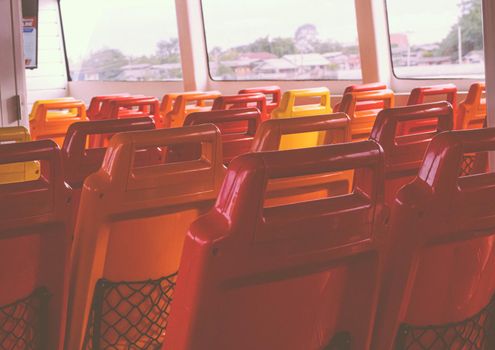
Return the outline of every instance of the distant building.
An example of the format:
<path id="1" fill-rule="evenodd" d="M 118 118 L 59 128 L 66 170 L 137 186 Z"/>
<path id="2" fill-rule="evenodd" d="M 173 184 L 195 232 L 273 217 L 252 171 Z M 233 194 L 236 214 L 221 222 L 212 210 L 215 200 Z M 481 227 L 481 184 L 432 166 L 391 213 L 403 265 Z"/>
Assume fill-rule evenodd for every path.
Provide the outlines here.
<path id="1" fill-rule="evenodd" d="M 285 59 L 281 58 L 274 58 L 261 61 L 259 65 L 254 68 L 253 72 L 257 74 L 263 78 L 268 78 L 272 77 L 275 78 L 278 76 L 283 75 L 288 77 L 295 76 L 298 71 L 298 67 L 289 61 Z"/>
<path id="2" fill-rule="evenodd" d="M 331 69 L 336 70 L 351 70 L 360 68 L 360 58 L 358 54 L 347 54 L 340 52 L 328 52 L 321 55 L 330 63 Z"/>
<path id="3" fill-rule="evenodd" d="M 394 34 L 390 34 L 390 43 L 393 49 L 395 47 L 401 49 L 406 49 L 410 46 L 408 38 L 408 35 L 404 33 L 392 33 Z"/>
<path id="4" fill-rule="evenodd" d="M 245 53 L 240 53 L 238 57 L 238 60 L 264 60 L 278 58 L 276 55 L 269 52 L 249 52 Z"/>
<path id="5" fill-rule="evenodd" d="M 181 63 L 163 63 L 165 64 L 154 65 L 153 64 L 152 69 L 157 71 L 159 75 L 160 79 L 172 80 L 176 80 L 180 79 L 181 73 L 182 68 Z"/>
<path id="6" fill-rule="evenodd" d="M 471 51 L 464 56 L 464 63 L 483 63 L 484 61 L 484 51 L 482 50 L 475 50 Z"/>
<path id="7" fill-rule="evenodd" d="M 297 67 L 314 69 L 315 68 L 323 69 L 331 63 L 328 60 L 320 54 L 314 53 L 308 54 L 300 54 L 284 55 L 282 58 L 288 61 Z"/>

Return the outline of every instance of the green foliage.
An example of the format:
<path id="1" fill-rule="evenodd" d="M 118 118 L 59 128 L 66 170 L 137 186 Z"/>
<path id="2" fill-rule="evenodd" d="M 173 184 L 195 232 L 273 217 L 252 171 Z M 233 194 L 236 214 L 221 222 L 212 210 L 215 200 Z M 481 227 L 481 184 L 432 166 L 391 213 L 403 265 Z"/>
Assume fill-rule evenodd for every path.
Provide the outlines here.
<path id="1" fill-rule="evenodd" d="M 234 76 L 235 74 L 233 70 L 229 67 L 225 65 L 221 64 L 219 64 L 216 74 L 217 75 L 224 77 Z"/>
<path id="2" fill-rule="evenodd" d="M 178 38 L 172 38 L 168 40 L 162 40 L 157 43 L 156 55 L 158 59 L 158 63 L 162 64 L 163 63 L 180 63 L 180 52 Z"/>
<path id="3" fill-rule="evenodd" d="M 473 50 L 479 50 L 483 49 L 482 19 L 481 10 L 481 0 L 469 0 L 464 2 L 464 7 L 465 11 L 460 20 L 462 43 L 462 53 L 464 55 Z M 449 56 L 455 59 L 458 57 L 458 25 L 456 24 L 451 29 L 449 33 L 440 44 L 439 53 L 440 55 Z"/>
<path id="4" fill-rule="evenodd" d="M 92 53 L 87 59 L 83 60 L 81 67 L 82 71 L 90 74 L 95 73 L 99 73 L 99 79 L 106 80 L 115 80 L 121 72 L 121 67 L 128 64 L 128 59 L 120 50 L 104 48 Z"/>
<path id="5" fill-rule="evenodd" d="M 292 54 L 296 53 L 296 49 L 294 41 L 292 38 L 286 38 L 278 37 L 271 39 L 269 37 L 257 38 L 254 42 L 249 44 L 241 46 L 231 49 L 239 53 L 258 52 L 266 52 L 271 53 L 279 57 L 288 54 Z"/>

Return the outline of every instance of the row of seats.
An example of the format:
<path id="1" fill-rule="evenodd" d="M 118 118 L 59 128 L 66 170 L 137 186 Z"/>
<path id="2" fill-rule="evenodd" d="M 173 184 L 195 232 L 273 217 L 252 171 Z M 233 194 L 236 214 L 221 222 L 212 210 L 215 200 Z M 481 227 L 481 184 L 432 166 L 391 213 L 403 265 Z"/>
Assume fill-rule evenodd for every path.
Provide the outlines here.
<path id="1" fill-rule="evenodd" d="M 66 98 L 35 102 L 30 117 L 30 129 L 34 140 L 48 138 L 54 139 L 61 146 L 69 125 L 77 121 L 127 118 L 149 116 L 153 118 L 157 128 L 180 127 L 184 125 L 187 115 L 197 112 L 257 107 L 261 114 L 261 121 L 273 118 L 281 118 L 332 113 L 329 90 L 325 88 L 294 90 L 287 91 L 282 95 L 279 87 L 275 86 L 262 87 L 240 90 L 238 95 L 222 96 L 218 91 L 202 92 L 170 93 L 164 96 L 161 103 L 154 97 L 138 95 L 131 96 L 126 94 L 93 97 L 87 110 L 82 102 L 71 98 Z M 367 140 L 377 114 L 381 109 L 394 107 L 394 93 L 383 84 L 375 84 L 354 85 L 347 88 L 341 102 L 335 106 L 335 111 L 346 113 L 351 119 L 352 126 L 351 130 L 353 140 Z M 463 129 L 481 126 L 486 114 L 486 104 L 484 98 L 484 84 L 478 83 L 472 85 L 465 101 L 460 104 L 459 113 L 457 113 L 457 87 L 452 84 L 414 88 L 410 94 L 407 105 L 421 104 L 431 97 L 443 98 L 454 106 L 454 124 L 456 129 Z M 404 125 L 404 132 L 431 129 L 431 122 L 424 122 L 425 125 Z M 231 130 L 236 130 L 233 124 Z M 315 104 L 314 99 L 320 100 Z"/>
<path id="2" fill-rule="evenodd" d="M 279 148 L 306 148 L 307 138 L 297 134 L 325 131 L 324 144 L 352 141 L 352 120 L 343 113 L 267 120 L 262 122 L 260 110 L 251 108 L 189 114 L 185 127 L 158 130 L 150 117 L 83 122 L 71 125 L 61 151 L 50 140 L 0 146 L 0 164 L 34 164 L 43 174 L 35 181 L 0 185 L 2 222 L 7 224 L 0 229 L 2 255 L 2 282 L 14 288 L 0 292 L 0 322 L 7 331 L 2 346 L 8 348 L 29 342 L 58 350 L 63 346 L 66 323 L 68 349 L 157 348 L 165 341 L 166 349 L 259 349 L 344 348 L 369 349 L 371 342 L 394 341 L 398 325 L 407 324 L 412 335 L 418 325 L 430 325 L 428 315 L 421 321 L 397 315 L 393 307 L 383 317 L 395 329 L 372 337 L 374 324 L 382 317 L 376 313 L 381 295 L 390 289 L 384 276 L 402 273 L 393 270 L 391 247 L 400 246 L 387 222 L 394 223 L 395 192 L 419 173 L 416 187 L 429 194 L 423 182 L 442 189 L 431 170 L 440 164 L 427 155 L 420 169 L 426 147 L 435 135 L 454 128 L 454 111 L 450 103 L 441 102 L 385 110 L 379 113 L 369 141 L 279 152 Z M 456 182 L 464 154 L 490 150 L 489 130 L 467 137 L 485 146 L 454 147 L 445 167 L 454 171 Z M 402 126 L 433 121 L 436 130 L 404 135 Z M 459 178 L 471 194 L 475 186 L 489 187 L 489 179 L 480 182 L 479 177 Z M 355 107 L 383 108 L 381 100 L 362 100 Z M 486 171 L 486 157 L 476 157 L 473 173 Z M 103 135 L 97 148 L 86 148 L 92 134 Z M 244 119 L 248 124 L 246 133 L 228 133 Z M 447 145 L 440 135 L 436 152 Z M 413 215 L 408 228 L 413 230 L 418 218 Z M 456 142 L 467 133 L 453 133 Z M 470 194 L 465 205 L 476 205 Z M 406 343 L 419 337 L 406 338 L 404 348 L 413 348 Z M 123 132 L 112 138 L 105 153 L 111 133 Z M 443 323 L 467 318 L 445 318 Z M 234 155 L 252 152 L 233 161 Z M 232 162 L 226 174 L 224 164 Z M 460 310 L 457 315 L 472 315 Z"/>

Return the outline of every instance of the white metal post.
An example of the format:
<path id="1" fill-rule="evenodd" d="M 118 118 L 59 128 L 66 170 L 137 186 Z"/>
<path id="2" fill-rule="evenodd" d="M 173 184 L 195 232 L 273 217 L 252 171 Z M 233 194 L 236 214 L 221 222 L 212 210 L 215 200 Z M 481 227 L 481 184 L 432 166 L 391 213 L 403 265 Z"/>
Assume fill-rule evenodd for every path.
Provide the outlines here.
<path id="1" fill-rule="evenodd" d="M 203 20 L 200 0 L 176 0 L 176 9 L 178 28 L 184 87 L 185 91 L 198 90 L 206 90 L 208 83 L 208 74 L 206 46 L 203 28 Z"/>
<path id="2" fill-rule="evenodd" d="M 387 83 L 390 87 L 391 82 L 392 70 L 390 52 L 385 5 L 384 1 L 368 0 L 355 0 L 356 15 L 358 26 L 359 46 L 361 59 L 363 80 L 364 83 L 377 82 Z"/>

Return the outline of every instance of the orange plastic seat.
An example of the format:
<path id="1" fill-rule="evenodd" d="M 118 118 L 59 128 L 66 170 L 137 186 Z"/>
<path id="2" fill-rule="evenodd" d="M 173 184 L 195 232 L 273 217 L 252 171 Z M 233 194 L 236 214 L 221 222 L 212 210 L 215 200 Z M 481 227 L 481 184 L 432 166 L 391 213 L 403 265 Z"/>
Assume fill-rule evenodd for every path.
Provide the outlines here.
<path id="1" fill-rule="evenodd" d="M 495 208 L 492 204 L 495 193 L 495 183 L 493 173 L 459 177 L 462 154 L 495 151 L 495 128 L 461 131 L 445 132 L 435 137 L 430 144 L 416 179 L 400 190 L 393 204 L 390 220 L 390 250 L 386 261 L 372 349 L 491 349 L 495 341 L 493 330 L 495 283 Z"/>
<path id="2" fill-rule="evenodd" d="M 46 349 L 63 350 L 67 311 L 70 251 L 72 239 L 68 227 L 68 221 L 71 209 L 71 197 L 69 188 L 64 184 L 59 148 L 51 139 L 39 141 L 0 145 L 0 164 L 40 161 L 42 175 L 36 180 L 11 184 L 0 184 L 0 286 L 0 349 Z"/>
<path id="3" fill-rule="evenodd" d="M 454 116 L 454 123 L 456 122 L 457 114 L 457 87 L 453 84 L 443 84 L 439 85 L 420 87 L 413 89 L 408 99 L 407 105 L 415 105 L 425 103 L 427 97 L 432 97 L 436 99 L 443 96 L 445 101 L 446 101 L 452 104 Z M 404 123 L 401 128 L 401 134 L 410 134 L 415 132 L 434 131 L 435 129 L 435 120 L 423 120 L 423 121 Z"/>
<path id="4" fill-rule="evenodd" d="M 194 112 L 207 111 L 211 111 L 211 105 L 215 99 L 221 95 L 221 93 L 217 91 L 211 91 L 207 92 L 185 93 L 177 96 L 173 105 L 173 109 L 164 116 L 164 127 L 179 127 L 183 126 L 184 121 L 187 115 Z"/>
<path id="5" fill-rule="evenodd" d="M 367 84 L 357 84 L 351 85 L 346 87 L 344 91 L 343 96 L 348 93 L 355 92 L 365 92 L 381 90 L 388 90 L 387 85 L 382 83 L 369 83 Z M 382 109 L 384 108 L 383 101 L 359 101 L 356 106 L 356 110 Z M 339 111 L 340 107 L 340 102 L 333 107 L 334 111 Z"/>
<path id="6" fill-rule="evenodd" d="M 4 164 L 0 165 L 0 184 L 19 182 L 29 181 L 38 179 L 40 175 L 39 163 L 35 161 L 31 162 L 24 162 L 12 164 Z M 0 144 L 27 142 L 31 140 L 30 135 L 27 129 L 21 126 L 17 127 L 8 127 L 0 128 Z"/>
<path id="7" fill-rule="evenodd" d="M 86 111 L 86 107 L 82 101 L 71 99 L 64 99 L 52 101 L 37 101 L 33 107 L 30 117 L 30 129 L 32 140 L 49 139 L 53 139 L 61 147 L 68 128 L 72 123 L 87 120 Z"/>
<path id="8" fill-rule="evenodd" d="M 275 151 L 279 150 L 284 135 L 295 135 L 310 132 L 325 132 L 323 145 L 350 142 L 350 120 L 345 114 L 341 113 L 334 114 L 284 119 L 273 119 L 262 123 L 254 139 L 251 150 L 252 152 Z M 347 194 L 352 191 L 353 171 L 342 171 L 301 177 L 275 180 L 269 183 L 267 192 L 266 205 L 271 206 L 306 200 L 311 200 L 328 197 L 330 195 L 338 195 Z M 304 142 L 301 143 L 300 148 L 304 148 Z"/>
<path id="9" fill-rule="evenodd" d="M 298 117 L 303 117 L 328 114 L 332 113 L 330 101 L 330 92 L 326 87 L 320 87 L 322 88 L 300 89 L 286 91 L 283 95 L 281 102 L 278 108 L 272 112 L 272 119 L 280 119 Z M 306 133 L 295 136 L 287 135 L 282 139 L 281 149 L 288 149 L 301 147 L 312 147 L 322 143 L 323 137 L 321 133 Z"/>
<path id="10" fill-rule="evenodd" d="M 269 114 L 267 113 L 266 96 L 261 93 L 253 93 L 249 94 L 229 95 L 224 95 L 216 98 L 213 103 L 212 111 L 220 110 L 233 109 L 238 109 L 252 107 L 256 107 L 260 112 L 262 121 L 269 119 Z"/>
<path id="11" fill-rule="evenodd" d="M 339 111 L 347 114 L 351 119 L 351 136 L 353 141 L 363 140 L 368 138 L 370 134 L 378 114 L 382 109 L 394 107 L 394 91 L 388 90 L 382 90 L 359 92 L 353 92 L 345 94 L 342 100 Z M 365 106 L 374 107 L 370 109 L 365 109 Z M 359 108 L 357 106 L 361 104 Z"/>
<path id="12" fill-rule="evenodd" d="M 207 112 L 197 112 L 189 114 L 184 122 L 184 126 L 206 124 L 210 123 L 216 125 L 221 132 L 221 136 L 223 153 L 223 160 L 224 164 L 228 164 L 232 159 L 239 155 L 249 152 L 256 132 L 261 122 L 261 115 L 258 109 L 254 108 L 245 108 L 241 109 L 218 110 Z M 181 155 L 177 155 L 181 159 L 197 159 L 201 154 L 201 145 L 187 145 L 187 151 L 191 153 L 187 155 L 182 154 L 186 149 L 182 149 Z M 237 127 L 235 131 L 229 126 L 233 124 L 239 124 L 240 121 L 243 131 Z"/>
<path id="13" fill-rule="evenodd" d="M 87 178 L 84 183 L 75 231 L 74 264 L 71 292 L 71 316 L 67 349 L 90 348 L 94 349 L 117 348 L 121 349 L 140 348 L 158 348 L 163 339 L 183 243 L 187 229 L 192 221 L 211 207 L 218 193 L 224 173 L 220 135 L 218 129 L 212 125 L 200 125 L 188 127 L 116 134 L 111 140 L 101 169 Z M 193 161 L 160 164 L 152 166 L 138 167 L 133 162 L 137 150 L 196 142 L 203 144 L 201 159 Z"/>
<path id="14" fill-rule="evenodd" d="M 422 163 L 425 152 L 432 138 L 436 135 L 444 131 L 448 131 L 453 129 L 453 107 L 447 102 L 432 103 L 387 109 L 380 112 L 377 117 L 370 138 L 379 143 L 382 147 L 384 152 L 385 174 L 385 203 L 391 205 L 396 196 L 397 191 L 404 185 L 414 179 Z M 424 120 L 434 120 L 436 123 L 436 130 L 432 132 L 417 133 L 406 135 L 398 134 L 402 123 L 420 123 Z"/>
<path id="15" fill-rule="evenodd" d="M 105 95 L 95 96 L 91 98 L 90 104 L 87 110 L 87 116 L 89 120 L 93 120 L 97 119 L 99 113 L 100 113 L 102 106 L 105 101 L 120 97 L 129 97 L 130 95 L 131 94 L 124 93 L 123 94 Z"/>
<path id="16" fill-rule="evenodd" d="M 172 111 L 174 106 L 175 102 L 179 96 L 184 95 L 194 95 L 201 94 L 201 91 L 190 91 L 186 92 L 168 93 L 163 96 L 160 106 L 160 111 L 162 118 L 166 118 L 168 113 Z M 198 101 L 198 106 L 187 105 L 186 108 L 191 108 L 204 107 L 205 105 L 204 101 Z M 214 93 L 220 94 L 220 92 L 212 91 Z"/>
<path id="17" fill-rule="evenodd" d="M 237 93 L 242 94 L 263 93 L 266 97 L 266 102 L 267 114 L 269 115 L 279 106 L 281 99 L 281 90 L 279 86 L 272 85 L 274 86 L 268 86 L 249 88 L 242 89 Z"/>
<path id="18" fill-rule="evenodd" d="M 186 237 L 164 349 L 194 350 L 199 349 L 232 350 L 273 349 L 297 350 L 304 349 L 347 349 L 351 343 L 354 349 L 369 349 L 381 274 L 381 263 L 383 244 L 383 166 L 380 146 L 371 140 L 363 142 L 283 151 L 253 153 L 241 156 L 232 161 L 215 206 L 206 214 L 192 224 Z M 367 174 L 356 183 L 354 192 L 348 195 L 267 208 L 264 202 L 269 181 L 273 179 L 290 178 L 353 169 L 359 169 Z"/>
<path id="19" fill-rule="evenodd" d="M 458 117 L 456 124 L 456 129 L 465 129 L 482 128 L 487 115 L 486 98 L 484 97 L 485 89 L 485 83 L 476 83 L 471 85 L 465 100 L 459 104 Z"/>
<path id="20" fill-rule="evenodd" d="M 73 101 L 77 101 L 75 98 L 71 97 L 60 97 L 62 98 L 58 98 L 43 100 L 39 100 L 35 101 L 32 107 L 31 111 L 29 115 L 29 120 L 35 119 L 34 118 L 40 105 L 55 103 L 62 102 Z M 68 110 L 62 111 L 63 114 L 68 115 L 73 115 L 71 116 L 77 115 L 77 109 L 72 108 Z M 61 114 L 61 111 L 55 110 L 49 110 L 48 112 L 48 116 L 52 117 Z"/>

